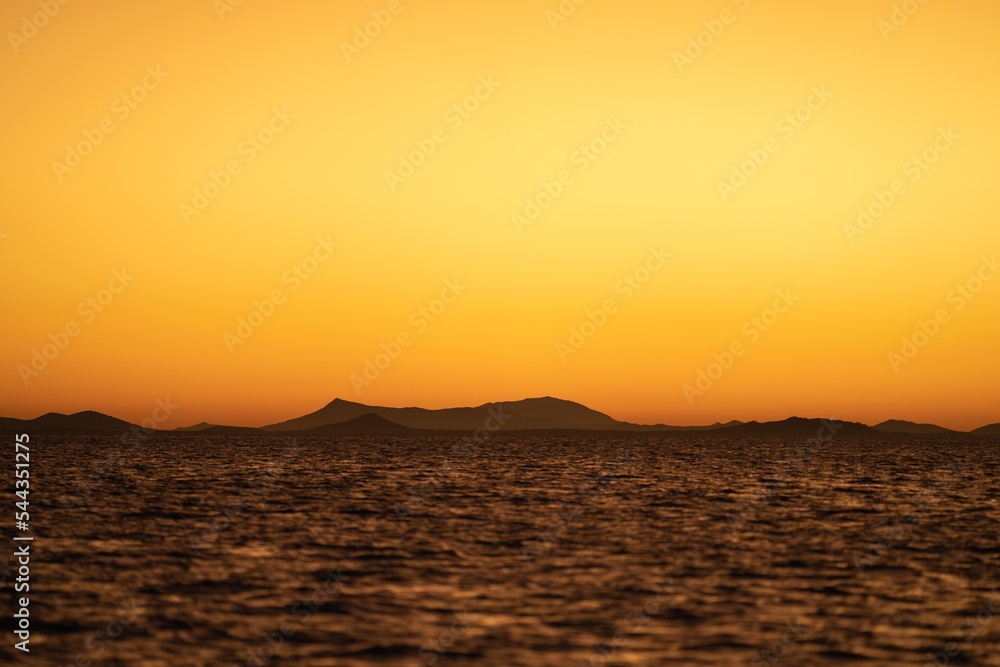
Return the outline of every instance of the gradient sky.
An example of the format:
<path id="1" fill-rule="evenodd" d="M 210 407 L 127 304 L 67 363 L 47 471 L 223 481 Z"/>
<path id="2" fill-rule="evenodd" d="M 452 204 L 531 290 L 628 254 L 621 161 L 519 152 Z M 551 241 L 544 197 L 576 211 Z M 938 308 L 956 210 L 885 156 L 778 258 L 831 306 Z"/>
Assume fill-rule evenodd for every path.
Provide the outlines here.
<path id="1" fill-rule="evenodd" d="M 327 2 L 71 2 L 45 18 L 37 1 L 9 0 L 0 9 L 4 143 L 0 174 L 0 308 L 4 314 L 0 366 L 0 414 L 19 417 L 92 409 L 140 422 L 166 397 L 179 406 L 165 427 L 205 422 L 262 425 L 314 410 L 335 397 L 388 405 L 452 406 L 547 395 L 577 400 L 624 420 L 683 424 L 802 415 L 867 421 L 902 418 L 968 429 L 1000 420 L 999 280 L 985 281 L 973 300 L 951 293 L 1000 250 L 995 174 L 1000 148 L 998 5 L 974 0 L 928 3 L 903 22 L 889 0 L 652 2 L 591 0 L 557 22 L 558 0 L 521 0 L 483 4 L 423 0 Z M 404 183 L 388 184 L 386 172 L 432 137 L 445 138 Z M 898 179 L 905 192 L 860 235 L 847 228 Z M 767 147 L 776 149 L 736 193 L 719 194 L 733 168 Z M 351 379 L 401 336 L 410 343 L 367 386 Z M 225 337 L 277 290 L 282 300 L 245 341 Z M 907 364 L 889 357 L 937 314 L 944 321 Z M 572 330 L 606 304 L 613 311 L 582 347 L 567 355 Z M 773 305 L 777 290 L 791 290 L 798 300 L 763 331 L 749 323 Z M 197 216 L 182 207 L 229 167 L 234 173 Z M 511 219 L 546 190 L 562 193 L 529 225 Z M 401 8 L 364 48 L 344 50 L 366 23 Z M 908 163 L 950 130 L 947 149 L 926 171 Z M 738 341 L 745 351 L 721 374 L 708 366 Z M 701 51 L 679 67 L 676 55 L 710 28 Z M 702 370 L 719 376 L 702 395 L 685 397 Z M 81 143 L 86 156 L 67 172 L 67 147 Z M 459 296 L 437 304 L 447 281 L 457 281 Z M 648 280 L 637 291 L 622 280 L 637 272 Z M 651 248 L 671 255 L 662 267 L 650 258 Z M 463 115 L 452 108 L 478 93 Z"/>

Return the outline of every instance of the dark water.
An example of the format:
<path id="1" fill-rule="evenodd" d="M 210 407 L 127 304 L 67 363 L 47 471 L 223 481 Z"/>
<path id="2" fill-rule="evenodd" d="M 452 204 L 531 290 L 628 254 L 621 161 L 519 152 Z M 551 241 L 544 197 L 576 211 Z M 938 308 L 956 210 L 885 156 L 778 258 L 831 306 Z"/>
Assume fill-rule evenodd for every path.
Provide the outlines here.
<path id="1" fill-rule="evenodd" d="M 935 441 L 833 442 L 804 450 L 802 442 L 737 442 L 640 438 L 573 440 L 499 437 L 475 450 L 451 441 L 411 439 L 272 439 L 157 437 L 125 444 L 114 438 L 33 441 L 32 653 L 15 653 L 9 609 L 4 611 L 0 664 L 63 665 L 547 666 L 554 665 L 934 665 L 1000 665 L 1000 443 Z"/>

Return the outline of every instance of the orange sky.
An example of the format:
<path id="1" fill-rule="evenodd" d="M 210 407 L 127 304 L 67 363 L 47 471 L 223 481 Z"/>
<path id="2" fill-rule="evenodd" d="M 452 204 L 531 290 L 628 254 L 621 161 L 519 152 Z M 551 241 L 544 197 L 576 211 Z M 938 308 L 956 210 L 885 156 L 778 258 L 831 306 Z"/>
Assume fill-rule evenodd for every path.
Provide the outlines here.
<path id="1" fill-rule="evenodd" d="M 200 422 L 264 424 L 311 411 L 335 397 L 388 405 L 451 406 L 544 395 L 575 399 L 623 420 L 685 424 L 803 415 L 867 421 L 899 417 L 967 429 L 1000 420 L 999 283 L 990 266 L 1000 247 L 995 177 L 1000 144 L 998 5 L 970 0 L 920 4 L 854 0 L 831 3 L 749 0 L 698 2 L 590 1 L 563 17 L 558 0 L 469 3 L 415 1 L 240 3 L 45 2 L 10 0 L 0 8 L 4 144 L 0 173 L 0 305 L 5 316 L 0 353 L 0 414 L 21 417 L 94 409 L 139 422 L 165 397 L 179 405 L 164 427 Z M 859 206 L 880 214 L 858 223 Z"/>

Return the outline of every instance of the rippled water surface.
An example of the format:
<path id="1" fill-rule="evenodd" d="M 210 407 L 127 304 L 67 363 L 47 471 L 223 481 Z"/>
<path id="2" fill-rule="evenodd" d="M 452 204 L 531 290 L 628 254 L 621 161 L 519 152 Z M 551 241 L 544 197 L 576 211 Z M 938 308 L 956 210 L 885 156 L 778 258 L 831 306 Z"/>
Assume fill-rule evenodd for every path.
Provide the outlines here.
<path id="1" fill-rule="evenodd" d="M 4 611 L 0 664 L 63 665 L 547 666 L 558 665 L 926 665 L 936 653 L 940 665 L 1000 665 L 1000 443 L 922 440 L 838 441 L 805 450 L 803 442 L 745 442 L 639 437 L 576 439 L 498 437 L 474 450 L 448 439 L 158 437 L 125 445 L 116 438 L 34 438 L 32 448 L 32 653 L 15 653 L 10 612 Z M 9 594 L 12 561 L 6 546 L 0 564 Z"/>

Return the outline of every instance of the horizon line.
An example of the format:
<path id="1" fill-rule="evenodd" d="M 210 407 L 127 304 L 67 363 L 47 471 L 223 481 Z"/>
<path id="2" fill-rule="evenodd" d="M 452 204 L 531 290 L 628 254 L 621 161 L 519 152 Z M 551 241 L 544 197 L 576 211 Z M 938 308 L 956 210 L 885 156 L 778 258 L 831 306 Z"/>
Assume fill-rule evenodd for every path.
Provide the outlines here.
<path id="1" fill-rule="evenodd" d="M 323 409 L 338 401 L 370 408 L 380 408 L 400 410 L 411 409 L 431 411 L 442 411 L 464 409 L 475 409 L 497 404 L 514 403 L 543 400 L 550 400 L 577 405 L 610 418 L 619 423 L 646 428 L 664 427 L 669 428 L 695 428 L 721 425 L 758 423 L 763 424 L 784 422 L 792 419 L 827 420 L 836 422 L 860 424 L 871 428 L 889 422 L 900 422 L 945 429 L 957 433 L 970 433 L 981 428 L 1000 424 L 1000 416 L 969 430 L 959 429 L 933 422 L 893 417 L 872 423 L 855 419 L 847 419 L 832 416 L 804 417 L 794 414 L 775 419 L 754 418 L 745 420 L 734 418 L 726 420 L 719 419 L 713 423 L 671 423 L 664 421 L 653 423 L 642 423 L 623 420 L 579 401 L 547 395 L 508 400 L 494 400 L 474 405 L 456 405 L 430 408 L 414 404 L 394 405 L 370 404 L 337 396 L 318 407 L 298 415 L 254 426 L 242 424 L 226 423 L 205 420 L 164 430 L 173 430 L 189 428 L 203 424 L 233 428 L 263 429 L 282 423 L 299 419 Z M 121 420 L 134 425 L 141 425 L 129 419 L 124 419 L 109 412 L 89 408 L 70 412 L 46 411 L 34 417 L 20 417 L 0 415 L 0 419 L 13 419 L 23 421 L 31 421 L 50 415 L 72 416 L 80 414 L 93 413 Z"/>

